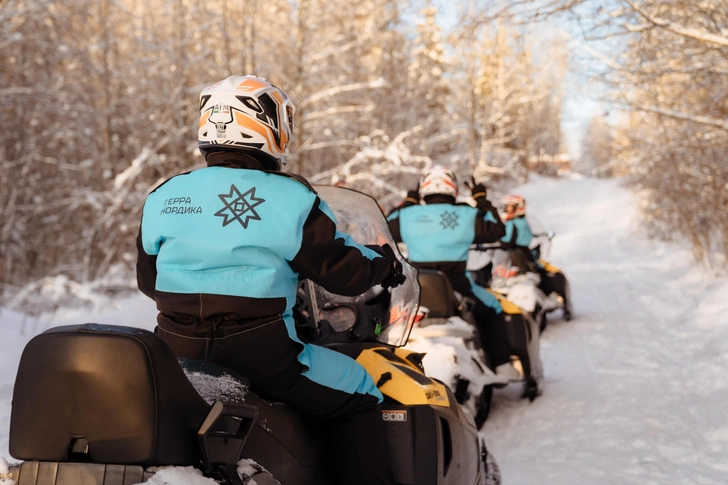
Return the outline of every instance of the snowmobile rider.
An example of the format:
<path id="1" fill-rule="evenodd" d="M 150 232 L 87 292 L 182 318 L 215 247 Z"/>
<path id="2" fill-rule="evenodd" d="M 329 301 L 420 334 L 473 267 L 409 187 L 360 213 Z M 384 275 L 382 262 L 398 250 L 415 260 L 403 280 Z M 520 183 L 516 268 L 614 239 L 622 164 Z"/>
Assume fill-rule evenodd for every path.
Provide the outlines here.
<path id="1" fill-rule="evenodd" d="M 500 305 L 494 296 L 475 284 L 466 267 L 469 248 L 472 244 L 497 242 L 505 233 L 505 228 L 496 210 L 488 199 L 485 184 L 473 182 L 472 195 L 477 204 L 476 208 L 464 203 L 456 203 L 458 184 L 455 175 L 443 166 L 437 165 L 422 177 L 418 189 L 409 191 L 404 202 L 388 216 L 388 222 L 395 241 L 406 243 L 409 254 L 408 258 L 416 267 L 441 271 L 447 275 L 455 291 L 462 295 L 471 297 L 475 302 L 474 315 L 483 346 L 486 350 L 497 373 L 516 378 L 517 373 L 511 364 L 507 330 Z M 420 204 L 421 196 L 424 200 L 424 205 Z"/>
<path id="2" fill-rule="evenodd" d="M 501 199 L 504 209 L 502 218 L 505 222 L 506 234 L 501 240 L 505 249 L 517 254 L 520 261 L 513 261 L 517 266 L 521 266 L 524 271 L 531 271 L 540 275 L 539 289 L 546 295 L 552 296 L 554 290 L 547 273 L 543 266 L 538 261 L 538 255 L 529 247 L 533 239 L 533 234 L 526 217 L 526 200 L 521 196 L 510 194 Z"/>
<path id="3" fill-rule="evenodd" d="M 173 350 L 176 356 L 207 360 L 236 371 L 248 378 L 252 389 L 264 397 L 292 405 L 305 415 L 324 420 L 332 438 L 335 465 L 341 485 L 393 485 L 379 403 L 384 399 L 369 374 L 353 359 L 326 348 L 303 343 L 297 336 L 293 315 L 299 278 L 308 278 L 335 294 L 355 296 L 378 284 L 391 288 L 404 282 L 401 265 L 390 246 L 358 246 L 348 234 L 336 231 L 336 218 L 304 178 L 281 172 L 289 154 L 288 146 L 293 134 L 294 107 L 285 93 L 264 79 L 251 76 L 231 76 L 203 90 L 201 94 L 198 144 L 208 166 L 172 177 L 155 189 L 145 202 L 138 240 L 137 276 L 139 289 L 155 301 L 159 312 L 156 332 Z"/>

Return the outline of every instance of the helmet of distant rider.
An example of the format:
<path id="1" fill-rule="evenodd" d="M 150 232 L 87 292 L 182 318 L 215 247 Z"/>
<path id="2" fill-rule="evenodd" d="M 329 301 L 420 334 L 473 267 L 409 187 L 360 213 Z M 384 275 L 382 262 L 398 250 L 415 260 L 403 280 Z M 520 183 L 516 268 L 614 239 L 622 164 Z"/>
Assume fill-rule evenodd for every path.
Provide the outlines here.
<path id="1" fill-rule="evenodd" d="M 519 195 L 506 195 L 502 200 L 504 210 L 503 214 L 502 219 L 506 220 L 510 220 L 520 216 L 524 216 L 526 212 L 526 208 L 525 199 Z"/>
<path id="2" fill-rule="evenodd" d="M 438 194 L 456 197 L 458 193 L 458 186 L 456 177 L 452 171 L 440 165 L 435 165 L 421 178 L 419 188 L 420 196 L 425 197 L 425 196 Z"/>
<path id="3" fill-rule="evenodd" d="M 231 76 L 204 89 L 200 96 L 200 120 L 198 134 L 198 146 L 204 156 L 216 151 L 244 152 L 265 160 L 275 169 L 279 170 L 287 163 L 289 154 L 289 145 L 293 132 L 295 107 L 285 93 L 265 79 L 251 75 L 245 76 Z"/>

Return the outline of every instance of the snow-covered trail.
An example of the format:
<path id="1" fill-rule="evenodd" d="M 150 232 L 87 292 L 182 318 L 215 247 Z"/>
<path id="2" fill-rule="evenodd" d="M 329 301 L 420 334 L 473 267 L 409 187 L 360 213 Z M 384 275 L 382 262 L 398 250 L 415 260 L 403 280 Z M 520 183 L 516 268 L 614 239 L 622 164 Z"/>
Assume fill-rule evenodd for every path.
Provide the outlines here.
<path id="1" fill-rule="evenodd" d="M 572 322 L 553 321 L 542 336 L 542 354 L 545 366 L 546 385 L 544 394 L 531 404 L 519 399 L 515 389 L 497 390 L 491 416 L 483 429 L 486 439 L 502 470 L 505 484 L 728 484 L 728 344 L 728 280 L 712 278 L 692 263 L 689 251 L 648 240 L 637 224 L 635 198 L 615 180 L 542 180 L 518 189 L 543 224 L 557 233 L 550 258 L 570 278 L 576 317 Z"/>

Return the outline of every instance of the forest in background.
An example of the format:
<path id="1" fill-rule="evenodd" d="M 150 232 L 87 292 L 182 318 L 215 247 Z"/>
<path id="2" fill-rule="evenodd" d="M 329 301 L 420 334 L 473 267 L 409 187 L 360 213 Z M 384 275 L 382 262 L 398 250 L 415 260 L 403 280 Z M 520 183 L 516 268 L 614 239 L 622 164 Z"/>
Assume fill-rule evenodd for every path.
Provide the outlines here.
<path id="1" fill-rule="evenodd" d="M 196 147 L 197 101 L 200 89 L 229 75 L 253 73 L 267 78 L 287 92 L 297 107 L 293 156 L 286 170 L 303 174 L 317 184 L 342 180 L 375 196 L 390 208 L 432 162 L 449 164 L 461 175 L 496 181 L 505 178 L 526 179 L 531 159 L 551 159 L 564 152 L 561 128 L 567 71 L 584 68 L 601 100 L 623 113 L 615 127 L 595 117 L 581 146 L 584 165 L 593 175 L 626 175 L 643 192 L 645 220 L 658 237 L 690 239 L 698 259 L 715 264 L 724 262 L 728 247 L 726 79 L 728 68 L 727 5 L 718 1 L 559 0 L 459 1 L 457 22 L 444 33 L 431 2 L 364 0 L 351 4 L 313 0 L 145 0 L 0 0 L 0 123 L 0 304 L 40 311 L 51 297 L 31 298 L 55 276 L 51 292 L 72 292 L 83 283 L 98 281 L 100 292 L 133 289 L 134 242 L 144 199 L 152 186 L 176 173 L 204 166 Z M 539 36 L 531 27 L 557 21 L 569 23 L 571 36 Z"/>
<path id="2" fill-rule="evenodd" d="M 29 283 L 51 275 L 66 275 L 70 284 L 95 280 L 111 272 L 120 275 L 115 284 L 125 286 L 136 255 L 134 245 L 143 201 L 151 187 L 170 176 L 205 164 L 195 147 L 199 90 L 232 74 L 252 73 L 269 79 L 287 92 L 297 107 L 292 160 L 286 168 L 321 184 L 343 179 L 352 187 L 364 189 L 390 208 L 431 162 L 445 162 L 470 175 L 526 173 L 529 154 L 557 154 L 560 142 L 560 89 L 566 54 L 565 45 L 548 46 L 558 55 L 559 63 L 536 63 L 531 50 L 545 47 L 519 29 L 503 24 L 453 29 L 448 47 L 433 6 L 411 6 L 399 0 L 365 0 L 351 4 L 314 0 L 214 0 L 202 3 L 189 0 L 5 0 L 0 11 L 0 76 L 6 80 L 0 90 L 0 105 L 5 116 L 0 136 L 1 197 L 0 248 L 3 256 L 0 277 L 7 298 Z"/>

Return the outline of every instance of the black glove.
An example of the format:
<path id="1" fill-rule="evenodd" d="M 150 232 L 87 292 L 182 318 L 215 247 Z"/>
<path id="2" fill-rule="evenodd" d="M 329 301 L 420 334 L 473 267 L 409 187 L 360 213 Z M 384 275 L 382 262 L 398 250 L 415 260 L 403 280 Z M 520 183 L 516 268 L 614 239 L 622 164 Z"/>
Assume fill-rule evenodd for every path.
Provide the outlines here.
<path id="1" fill-rule="evenodd" d="M 389 244 L 381 245 L 381 252 L 386 257 L 390 265 L 390 271 L 387 277 L 380 283 L 383 288 L 393 288 L 402 284 L 407 280 L 403 272 L 403 266 L 396 256 L 395 253 Z"/>
<path id="2" fill-rule="evenodd" d="M 420 201 L 420 195 L 418 190 L 411 190 L 407 192 L 407 194 L 406 198 L 402 205 L 402 207 L 406 207 L 414 205 L 418 205 Z"/>
<path id="3" fill-rule="evenodd" d="M 475 183 L 473 179 L 473 183 L 471 187 L 471 193 L 476 202 L 480 197 L 487 198 L 487 191 L 486 187 L 484 183 Z"/>
<path id="4" fill-rule="evenodd" d="M 495 210 L 492 204 L 488 199 L 487 196 L 487 189 L 484 183 L 475 183 L 474 177 L 471 177 L 471 184 L 470 184 L 472 196 L 475 201 L 477 208 L 483 211 Z"/>

